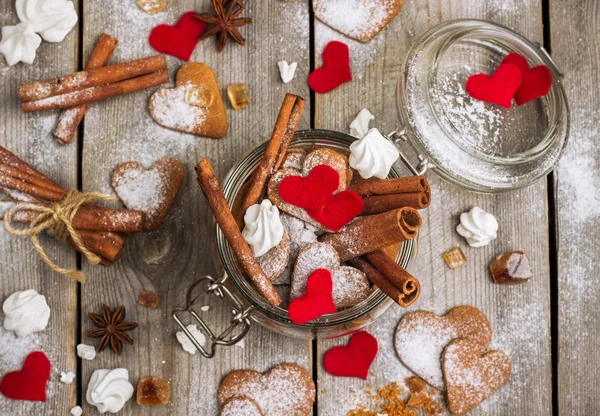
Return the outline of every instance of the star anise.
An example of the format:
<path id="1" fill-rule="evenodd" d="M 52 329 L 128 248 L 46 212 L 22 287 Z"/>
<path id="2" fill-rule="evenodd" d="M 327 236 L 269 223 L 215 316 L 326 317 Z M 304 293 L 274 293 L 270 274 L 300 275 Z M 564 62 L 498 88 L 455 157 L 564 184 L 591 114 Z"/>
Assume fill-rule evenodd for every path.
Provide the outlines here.
<path id="1" fill-rule="evenodd" d="M 253 22 L 251 18 L 240 18 L 238 17 L 245 8 L 242 0 L 212 0 L 213 7 L 215 11 L 215 15 L 208 13 L 203 13 L 196 15 L 197 18 L 213 26 L 204 32 L 201 39 L 207 38 L 213 35 L 217 35 L 217 45 L 219 53 L 223 50 L 229 37 L 230 37 L 241 45 L 245 46 L 245 39 L 236 28 Z"/>
<path id="2" fill-rule="evenodd" d="M 133 322 L 124 322 L 126 311 L 124 306 L 119 306 L 113 313 L 107 305 L 102 304 L 102 314 L 89 313 L 88 316 L 99 329 L 88 331 L 84 335 L 93 338 L 101 338 L 98 348 L 98 352 L 102 351 L 109 345 L 119 357 L 122 350 L 123 342 L 133 345 L 133 339 L 124 333 L 137 328 L 138 324 Z"/>

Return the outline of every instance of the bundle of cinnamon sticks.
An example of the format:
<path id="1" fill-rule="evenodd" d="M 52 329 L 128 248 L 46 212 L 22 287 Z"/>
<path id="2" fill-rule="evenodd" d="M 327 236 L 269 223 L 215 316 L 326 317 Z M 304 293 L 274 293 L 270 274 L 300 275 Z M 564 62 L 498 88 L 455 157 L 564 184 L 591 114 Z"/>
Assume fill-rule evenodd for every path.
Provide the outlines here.
<path id="1" fill-rule="evenodd" d="M 43 207 L 51 207 L 65 198 L 69 192 L 6 149 L 0 146 L 0 193 L 5 195 L 6 199 L 0 200 L 0 218 L 5 219 L 5 215 L 14 208 L 18 207 L 11 217 L 11 221 L 25 224 L 32 223 L 40 213 L 36 208 Z M 92 203 L 82 205 L 74 214 L 71 223 L 85 248 L 98 256 L 102 265 L 109 266 L 117 259 L 124 247 L 126 235 L 143 230 L 144 212 L 134 210 L 105 208 Z M 70 237 L 67 241 L 78 250 L 81 250 Z"/>
<path id="2" fill-rule="evenodd" d="M 54 132 L 55 136 L 62 145 L 71 141 L 82 118 L 85 113 L 87 104 L 93 102 L 116 96 L 123 95 L 168 82 L 169 76 L 165 57 L 161 55 L 154 56 L 108 66 L 104 66 L 108 61 L 117 44 L 117 40 L 111 36 L 102 34 L 89 60 L 85 70 L 60 77 L 21 85 L 19 92 L 23 112 L 29 112 L 59 109 L 70 109 L 63 113 Z"/>
<path id="3" fill-rule="evenodd" d="M 352 185 L 348 188 L 361 196 L 364 204 L 364 208 L 361 215 L 370 215 L 377 214 L 399 208 L 406 207 L 417 209 L 423 209 L 429 206 L 431 198 L 431 190 L 427 179 L 423 176 L 413 176 L 411 177 L 405 177 L 388 179 L 359 183 Z"/>

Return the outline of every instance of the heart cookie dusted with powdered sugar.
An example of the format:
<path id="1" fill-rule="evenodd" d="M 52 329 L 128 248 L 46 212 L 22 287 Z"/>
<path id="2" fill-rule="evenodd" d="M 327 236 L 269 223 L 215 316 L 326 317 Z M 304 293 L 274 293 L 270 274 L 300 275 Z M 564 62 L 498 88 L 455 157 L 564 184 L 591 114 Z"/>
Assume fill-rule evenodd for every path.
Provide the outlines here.
<path id="1" fill-rule="evenodd" d="M 228 124 L 225 108 L 215 74 L 209 66 L 201 63 L 189 63 L 182 66 L 177 73 L 175 88 L 161 88 L 150 97 L 149 110 L 152 117 L 161 126 L 178 131 L 217 139 L 222 137 L 228 132 Z"/>
<path id="2" fill-rule="evenodd" d="M 368 297 L 370 293 L 370 284 L 364 273 L 359 270 L 349 266 L 340 266 L 340 257 L 334 248 L 330 245 L 326 243 L 313 243 L 307 245 L 299 251 L 291 280 L 290 300 L 293 300 L 305 294 L 308 278 L 318 269 L 326 269 L 330 271 L 333 285 L 332 292 L 333 301 L 335 306 L 338 310 L 350 307 L 357 304 Z"/>
<path id="3" fill-rule="evenodd" d="M 144 222 L 144 230 L 155 230 L 161 225 L 171 206 L 174 202 L 184 180 L 184 169 L 180 162 L 171 158 L 166 158 L 155 161 L 148 170 L 140 163 L 131 161 L 120 164 L 112 174 L 112 186 L 115 191 L 126 207 L 130 209 L 143 211 L 145 215 Z"/>
<path id="4" fill-rule="evenodd" d="M 241 397 L 250 399 L 257 405 L 264 416 L 279 416 L 283 415 L 296 416 L 305 416 L 311 411 L 315 398 L 315 386 L 311 376 L 306 370 L 296 364 L 284 363 L 272 368 L 263 374 L 253 370 L 240 370 L 231 372 L 222 381 L 218 391 L 218 403 L 223 408 L 233 397 Z"/>
<path id="5" fill-rule="evenodd" d="M 404 0 L 313 0 L 313 8 L 315 16 L 322 22 L 341 33 L 353 39 L 363 42 L 368 42 L 380 32 L 396 15 L 400 10 L 403 4 Z"/>
<path id="6" fill-rule="evenodd" d="M 442 364 L 449 408 L 454 415 L 463 415 L 478 405 L 506 383 L 511 375 L 512 365 L 509 356 L 501 351 L 490 351 L 484 352 L 485 348 L 475 341 L 467 339 L 458 339 L 453 341 L 445 348 L 442 358 Z"/>
<path id="7" fill-rule="evenodd" d="M 224 405 L 220 414 L 220 416 L 264 416 L 259 407 L 257 403 L 253 400 L 249 398 L 245 397 L 234 397 L 227 401 Z"/>
<path id="8" fill-rule="evenodd" d="M 394 341 L 396 351 L 399 358 L 405 366 L 438 390 L 444 390 L 444 383 L 442 373 L 441 358 L 445 347 L 453 340 L 459 338 L 467 338 L 477 343 L 484 349 L 488 346 L 492 338 L 491 326 L 486 316 L 479 309 L 469 306 L 461 306 L 453 309 L 441 317 L 430 312 L 418 311 L 407 314 L 400 321 L 396 329 Z"/>

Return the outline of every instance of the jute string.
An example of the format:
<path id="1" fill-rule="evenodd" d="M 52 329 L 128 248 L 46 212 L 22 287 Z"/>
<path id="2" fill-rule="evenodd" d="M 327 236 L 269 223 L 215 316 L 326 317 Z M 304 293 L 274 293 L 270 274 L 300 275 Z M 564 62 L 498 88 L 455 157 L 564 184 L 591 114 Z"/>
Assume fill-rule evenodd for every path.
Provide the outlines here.
<path id="1" fill-rule="evenodd" d="M 84 193 L 74 190 L 70 190 L 63 199 L 51 205 L 44 205 L 32 203 L 19 203 L 7 211 L 4 217 L 4 227 L 7 232 L 16 236 L 31 237 L 32 243 L 35 249 L 44 262 L 55 271 L 79 282 L 84 282 L 86 277 L 81 271 L 63 268 L 54 263 L 48 256 L 39 241 L 38 236 L 41 232 L 45 231 L 61 243 L 66 243 L 69 237 L 75 246 L 87 259 L 92 264 L 100 264 L 101 258 L 86 247 L 78 235 L 72 224 L 73 219 L 81 206 L 94 201 L 101 201 L 114 202 L 115 198 L 94 192 Z M 39 213 L 26 228 L 17 228 L 13 226 L 13 217 L 21 210 L 34 211 Z"/>

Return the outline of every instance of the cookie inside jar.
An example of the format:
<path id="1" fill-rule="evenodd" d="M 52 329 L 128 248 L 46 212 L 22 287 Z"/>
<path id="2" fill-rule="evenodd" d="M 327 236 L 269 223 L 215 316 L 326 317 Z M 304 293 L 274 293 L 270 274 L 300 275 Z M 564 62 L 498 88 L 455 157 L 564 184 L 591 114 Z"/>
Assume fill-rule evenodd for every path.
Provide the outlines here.
<path id="1" fill-rule="evenodd" d="M 255 252 L 257 260 L 281 297 L 283 302 L 278 307 L 287 312 L 291 301 L 307 296 L 307 282 L 318 269 L 326 269 L 331 277 L 332 285 L 332 300 L 337 314 L 370 302 L 375 294 L 380 292 L 368 273 L 368 263 L 338 247 L 347 244 L 351 249 L 353 244 L 342 237 L 333 242 L 327 241 L 334 235 L 342 236 L 347 229 L 362 221 L 362 208 L 348 224 L 338 228 L 339 224 L 329 218 L 322 218 L 310 211 L 321 197 L 317 195 L 329 187 L 334 196 L 349 192 L 357 186 L 377 182 L 377 178 L 364 179 L 357 171 L 350 167 L 348 159 L 350 152 L 347 147 L 331 147 L 318 142 L 301 145 L 291 145 L 287 150 L 283 161 L 278 169 L 270 175 L 266 191 L 261 197 L 257 205 L 241 213 L 244 200 L 253 177 L 253 171 L 249 173 L 233 199 L 232 212 L 243 231 L 244 236 L 252 248 L 259 247 Z M 377 249 L 393 264 L 403 253 L 400 241 L 383 246 L 377 241 Z M 378 239 L 378 229 L 360 227 L 357 235 L 366 235 L 367 244 Z M 348 206 L 340 203 L 341 208 L 334 213 L 334 217 L 343 216 Z M 285 192 L 281 187 L 283 181 L 290 178 L 292 183 Z M 338 182 L 330 181 L 329 174 L 336 176 L 332 171 L 337 172 Z M 265 241 L 270 239 L 272 247 L 264 251 Z M 324 314 L 320 320 L 331 318 L 331 314 Z M 268 226 L 266 222 L 276 222 L 277 226 Z M 415 224 L 420 224 L 420 220 L 414 219 Z"/>

